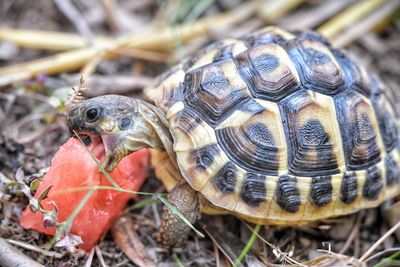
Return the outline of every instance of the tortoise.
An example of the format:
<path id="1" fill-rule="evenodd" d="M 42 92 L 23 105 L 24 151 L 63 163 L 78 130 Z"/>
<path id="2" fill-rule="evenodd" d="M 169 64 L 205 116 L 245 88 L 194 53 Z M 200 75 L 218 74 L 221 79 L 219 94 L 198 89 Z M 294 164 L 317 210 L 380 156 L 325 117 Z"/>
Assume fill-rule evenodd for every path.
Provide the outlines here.
<path id="1" fill-rule="evenodd" d="M 397 126 L 399 112 L 395 110 L 393 94 L 376 76 L 369 72 L 343 51 L 334 48 L 322 37 L 314 32 L 291 33 L 275 27 L 267 27 L 239 39 L 227 39 L 211 44 L 162 75 L 144 91 L 151 103 L 123 96 L 109 95 L 89 99 L 72 108 L 67 115 L 68 126 L 79 134 L 87 135 L 104 147 L 105 154 L 101 163 L 111 171 L 124 156 L 145 147 L 153 148 L 152 160 L 156 173 L 169 191 L 169 200 L 192 224 L 198 217 L 199 211 L 210 214 L 233 214 L 252 223 L 283 225 L 300 225 L 325 218 L 353 213 L 361 209 L 374 207 L 400 192 L 400 145 Z M 189 231 L 188 226 L 164 207 L 159 237 L 165 246 L 172 246 L 182 241 Z"/>

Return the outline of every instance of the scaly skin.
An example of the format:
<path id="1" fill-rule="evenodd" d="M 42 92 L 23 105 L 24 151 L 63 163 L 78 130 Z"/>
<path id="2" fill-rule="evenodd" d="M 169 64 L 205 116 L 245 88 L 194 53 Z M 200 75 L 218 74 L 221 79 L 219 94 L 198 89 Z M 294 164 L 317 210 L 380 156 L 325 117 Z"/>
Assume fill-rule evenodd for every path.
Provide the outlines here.
<path id="1" fill-rule="evenodd" d="M 168 208 L 165 205 L 163 208 L 162 219 L 158 236 L 158 239 L 163 246 L 167 248 L 177 245 L 181 245 L 188 235 L 191 229 L 188 226 L 188 225 L 179 218 Z M 198 193 L 191 188 L 187 183 L 183 183 L 178 185 L 171 190 L 168 195 L 168 201 L 174 205 L 192 224 L 197 220 L 200 214 L 199 209 Z"/>
<path id="2" fill-rule="evenodd" d="M 90 99 L 81 103 L 69 110 L 67 117 L 67 123 L 70 129 L 78 134 L 87 135 L 93 140 L 97 140 L 101 137 L 105 151 L 105 158 L 102 162 L 103 167 L 108 171 L 112 171 L 125 156 L 142 148 L 151 148 L 159 150 L 164 150 L 168 153 L 171 162 L 178 169 L 176 162 L 176 156 L 172 148 L 172 138 L 169 132 L 169 125 L 164 113 L 156 107 L 145 102 L 127 97 L 114 95 L 107 95 Z M 176 186 L 168 195 L 169 200 L 191 223 L 195 222 L 199 215 L 198 194 L 185 181 L 181 181 L 181 185 Z M 190 232 L 190 228 L 167 208 L 164 207 L 159 235 L 159 240 L 165 247 L 170 248 L 182 242 Z M 181 176 L 176 178 L 181 180 Z"/>

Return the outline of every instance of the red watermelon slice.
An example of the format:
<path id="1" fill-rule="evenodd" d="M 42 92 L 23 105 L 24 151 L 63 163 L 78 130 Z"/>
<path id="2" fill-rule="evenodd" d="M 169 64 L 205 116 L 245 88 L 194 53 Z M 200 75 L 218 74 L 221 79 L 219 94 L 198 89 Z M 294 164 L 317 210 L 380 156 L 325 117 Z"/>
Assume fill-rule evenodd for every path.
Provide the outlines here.
<path id="1" fill-rule="evenodd" d="M 50 168 L 48 172 L 45 176 L 35 195 L 36 199 L 47 188 L 51 185 L 53 185 L 46 199 L 42 201 L 44 208 L 50 210 L 53 208 L 52 201 L 56 204 L 59 210 L 58 215 L 58 222 L 65 221 L 87 193 L 87 191 L 72 191 L 66 189 L 101 185 L 111 186 L 110 182 L 105 178 L 92 158 L 80 141 L 74 138 L 70 138 L 64 145 L 60 147 L 54 157 Z M 107 231 L 113 222 L 123 210 L 128 200 L 134 196 L 132 194 L 108 190 L 96 190 L 76 217 L 71 228 L 71 233 L 80 237 L 84 243 L 77 246 L 89 252 L 96 243 Z M 117 167 L 110 175 L 121 188 L 137 191 L 139 190 L 146 177 L 147 168 L 149 161 L 149 153 L 147 149 L 143 149 L 124 158 Z M 53 235 L 55 234 L 55 227 L 43 227 L 43 216 L 40 212 L 32 213 L 27 206 L 20 219 L 20 222 L 23 227 L 29 229 L 34 229 L 42 233 Z M 93 148 L 92 144 L 89 149 Z"/>

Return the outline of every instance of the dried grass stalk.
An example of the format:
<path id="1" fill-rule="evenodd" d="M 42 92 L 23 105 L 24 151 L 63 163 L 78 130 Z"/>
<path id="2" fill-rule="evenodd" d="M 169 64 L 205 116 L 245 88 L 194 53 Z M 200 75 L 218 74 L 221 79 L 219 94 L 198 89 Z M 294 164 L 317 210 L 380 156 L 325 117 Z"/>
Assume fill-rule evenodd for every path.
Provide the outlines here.
<path id="1" fill-rule="evenodd" d="M 119 48 L 134 47 L 132 48 L 156 51 L 170 51 L 174 49 L 178 43 L 184 44 L 194 37 L 205 34 L 216 26 L 223 27 L 237 23 L 245 19 L 254 12 L 258 5 L 257 1 L 246 3 L 233 10 L 218 16 L 201 19 L 191 24 L 178 26 L 174 28 L 165 28 L 132 35 L 106 43 L 98 44 L 94 47 L 88 47 L 60 53 L 56 55 L 25 63 L 8 67 L 0 68 L 0 86 L 6 85 L 12 82 L 24 79 L 28 79 L 40 73 L 54 74 L 78 69 L 82 66 L 93 60 L 98 54 L 103 53 L 107 58 L 111 57 L 110 52 Z M 91 72 L 88 68 L 86 72 Z"/>
<path id="2" fill-rule="evenodd" d="M 388 0 L 363 0 L 354 5 L 340 13 L 336 16 L 319 27 L 318 30 L 322 35 L 328 38 L 332 38 L 345 29 L 357 23 L 361 18 L 365 17 L 376 9 L 383 5 Z"/>

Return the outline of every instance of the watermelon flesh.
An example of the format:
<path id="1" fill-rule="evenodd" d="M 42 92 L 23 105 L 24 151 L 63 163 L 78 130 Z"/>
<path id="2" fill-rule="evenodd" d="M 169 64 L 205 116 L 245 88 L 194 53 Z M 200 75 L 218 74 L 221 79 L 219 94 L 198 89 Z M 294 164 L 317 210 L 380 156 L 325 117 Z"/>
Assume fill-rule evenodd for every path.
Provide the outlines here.
<path id="1" fill-rule="evenodd" d="M 41 193 L 52 184 L 52 187 L 46 199 L 41 202 L 44 208 L 48 210 L 53 209 L 52 201 L 58 206 L 58 221 L 61 222 L 66 220 L 88 192 L 87 190 L 81 191 L 71 191 L 71 188 L 94 186 L 113 186 L 101 172 L 91 156 L 77 138 L 71 138 L 59 148 L 52 161 L 50 168 L 39 187 L 34 197 L 38 198 Z M 70 232 L 81 237 L 83 244 L 77 245 L 88 252 L 108 230 L 113 222 L 123 210 L 127 203 L 134 195 L 127 193 L 109 190 L 96 190 L 75 218 Z M 138 192 L 147 175 L 147 169 L 149 162 L 149 153 L 148 149 L 142 149 L 124 158 L 110 174 L 113 179 L 121 188 Z M 20 218 L 20 224 L 27 229 L 33 229 L 45 234 L 55 235 L 55 227 L 43 227 L 43 215 L 39 212 L 34 213 L 27 207 Z M 89 148 L 97 158 L 101 159 L 104 155 L 104 146 L 96 146 L 92 143 Z"/>

